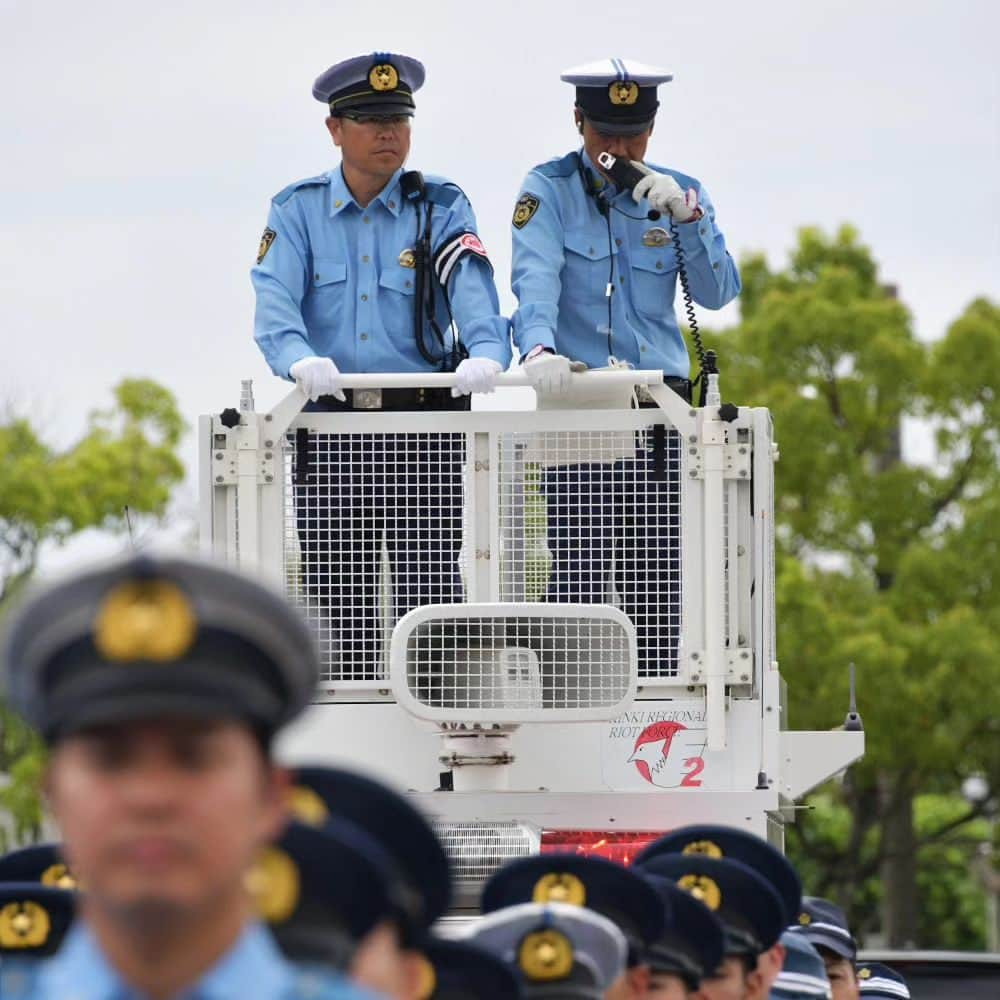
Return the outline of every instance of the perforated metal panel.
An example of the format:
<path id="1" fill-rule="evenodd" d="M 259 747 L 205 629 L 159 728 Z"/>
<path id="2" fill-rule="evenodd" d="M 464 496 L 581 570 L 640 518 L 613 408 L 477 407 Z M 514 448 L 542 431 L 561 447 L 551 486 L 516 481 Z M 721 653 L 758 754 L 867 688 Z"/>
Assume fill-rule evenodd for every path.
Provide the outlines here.
<path id="1" fill-rule="evenodd" d="M 453 878 L 460 888 L 477 889 L 508 861 L 538 853 L 540 846 L 539 831 L 527 824 L 497 821 L 493 822 L 470 822 L 438 827 L 438 832 L 452 865 Z"/>
<path id="2" fill-rule="evenodd" d="M 503 560 L 500 570 L 501 600 L 591 603 L 611 603 L 625 611 L 636 627 L 640 678 L 668 678 L 676 676 L 682 622 L 680 436 L 670 427 L 651 425 L 640 431 L 558 431 L 502 434 L 499 438 L 500 490 L 500 526 Z"/>
<path id="3" fill-rule="evenodd" d="M 512 607 L 498 604 L 418 609 L 401 621 L 394 632 L 392 647 L 392 686 L 402 705 L 417 716 L 438 721 L 488 721 L 496 723 L 566 719 L 610 718 L 633 695 L 635 680 L 634 629 L 621 612 L 606 606 L 568 605 L 557 609 L 541 604 Z"/>
<path id="4" fill-rule="evenodd" d="M 464 493 L 466 437 L 463 433 L 324 434 L 299 430 L 288 435 L 286 447 L 284 525 L 285 577 L 289 596 L 306 613 L 318 636 L 325 666 L 323 682 L 378 682 L 387 678 L 387 645 L 394 623 L 415 606 L 464 600 L 462 549 L 465 527 Z"/>

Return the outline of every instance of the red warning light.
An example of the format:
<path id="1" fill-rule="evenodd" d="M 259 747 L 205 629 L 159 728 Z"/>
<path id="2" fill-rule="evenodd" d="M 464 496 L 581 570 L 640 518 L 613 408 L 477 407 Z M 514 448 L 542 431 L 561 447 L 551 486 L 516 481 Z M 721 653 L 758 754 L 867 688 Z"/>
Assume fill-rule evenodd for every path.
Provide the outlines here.
<path id="1" fill-rule="evenodd" d="M 541 853 L 571 853 L 599 857 L 628 866 L 646 845 L 663 835 L 663 831 L 606 831 L 584 830 L 544 830 L 541 837 Z"/>

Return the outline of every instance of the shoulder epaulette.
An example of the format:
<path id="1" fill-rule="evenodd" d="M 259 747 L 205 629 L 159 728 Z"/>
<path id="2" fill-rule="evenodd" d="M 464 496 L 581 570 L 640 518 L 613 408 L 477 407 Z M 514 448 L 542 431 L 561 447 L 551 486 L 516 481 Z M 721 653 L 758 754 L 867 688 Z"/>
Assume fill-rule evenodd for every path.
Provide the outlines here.
<path id="1" fill-rule="evenodd" d="M 275 204 L 282 205 L 297 191 L 305 187 L 330 185 L 330 177 L 324 174 L 294 182 L 286 187 L 271 199 Z"/>
<path id="2" fill-rule="evenodd" d="M 533 172 L 537 172 L 547 177 L 566 177 L 575 174 L 579 168 L 579 154 L 574 151 L 560 158 L 555 158 L 533 167 Z"/>
<path id="3" fill-rule="evenodd" d="M 441 182 L 435 181 L 427 181 L 425 185 L 425 196 L 428 201 L 449 209 L 460 196 L 464 196 L 464 192 L 456 184 L 446 181 Z"/>

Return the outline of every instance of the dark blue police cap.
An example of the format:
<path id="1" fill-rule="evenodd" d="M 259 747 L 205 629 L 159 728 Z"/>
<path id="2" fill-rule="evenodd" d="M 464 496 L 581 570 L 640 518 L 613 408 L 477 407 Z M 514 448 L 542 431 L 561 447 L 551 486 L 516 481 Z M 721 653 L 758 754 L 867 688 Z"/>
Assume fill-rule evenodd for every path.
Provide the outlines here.
<path id="1" fill-rule="evenodd" d="M 328 105 L 332 116 L 351 115 L 380 116 L 412 115 L 415 105 L 412 95 L 422 86 L 425 78 L 424 66 L 417 60 L 407 56 L 391 53 L 377 52 L 369 55 L 357 56 L 333 65 L 318 77 L 313 86 L 313 96 Z"/>
<path id="2" fill-rule="evenodd" d="M 696 990 L 702 978 L 711 975 L 722 963 L 724 956 L 724 927 L 706 906 L 670 879 L 643 872 L 644 879 L 656 890 L 664 904 L 666 915 L 664 930 L 646 950 L 647 964 L 655 971 L 674 973 L 684 980 L 690 990 Z"/>
<path id="3" fill-rule="evenodd" d="M 642 964 L 643 947 L 654 941 L 662 930 L 665 917 L 663 905 L 655 890 L 638 874 L 615 863 L 601 858 L 565 853 L 547 853 L 511 861 L 496 872 L 484 886 L 481 899 L 481 911 L 488 913 L 518 903 L 565 903 L 585 907 L 606 916 L 621 929 L 629 943 L 630 965 Z"/>
<path id="4" fill-rule="evenodd" d="M 660 855 L 642 863 L 642 872 L 669 878 L 709 908 L 723 925 L 725 932 L 725 955 L 745 955 L 754 957 L 772 947 L 778 940 L 784 926 L 783 907 L 780 897 L 768 882 L 744 864 L 731 859 L 716 859 L 701 855 Z"/>
<path id="5" fill-rule="evenodd" d="M 148 719 L 179 718 L 231 719 L 243 722 L 267 738 L 308 705 L 319 675 L 319 656 L 305 623 L 280 595 L 241 575 L 217 565 L 188 558 L 136 555 L 81 572 L 35 594 L 13 615 L 1 656 L 10 704 L 51 742 L 83 729 Z"/>
<path id="6" fill-rule="evenodd" d="M 782 853 L 758 836 L 734 827 L 715 825 L 690 825 L 675 830 L 648 845 L 637 858 L 636 863 L 641 865 L 645 860 L 664 854 L 702 854 L 709 857 L 734 859 L 748 866 L 772 885 L 784 903 L 786 924 L 793 924 L 800 911 L 802 892 L 801 881 L 793 866 Z"/>
<path id="7" fill-rule="evenodd" d="M 283 953 L 294 961 L 314 962 L 343 972 L 351 963 L 358 943 L 377 923 L 390 918 L 393 911 L 389 858 L 363 831 L 346 821 L 331 819 L 316 828 L 292 821 L 280 839 L 262 852 L 247 879 L 259 916 L 268 923 Z"/>
<path id="8" fill-rule="evenodd" d="M 0 885 L 0 956 L 22 955 L 26 957 L 39 958 L 54 954 L 58 949 L 73 920 L 76 896 L 74 892 L 33 883 L 11 883 Z"/>
<path id="9" fill-rule="evenodd" d="M 0 858 L 0 883 L 39 883 L 46 886 L 70 891 L 78 889 L 77 881 L 61 857 L 59 844 L 48 843 L 34 845 L 13 851 Z"/>
<path id="10" fill-rule="evenodd" d="M 875 962 L 865 962 L 858 965 L 857 972 L 860 996 L 867 998 L 886 998 L 886 1000 L 910 1000 L 911 995 L 906 981 L 897 971 L 886 965 Z"/>
<path id="11" fill-rule="evenodd" d="M 290 803 L 293 814 L 302 821 L 314 822 L 326 816 L 349 820 L 376 842 L 392 863 L 393 898 L 397 906 L 396 918 L 406 937 L 424 931 L 447 910 L 451 896 L 450 868 L 447 856 L 431 825 L 404 797 L 377 781 L 353 772 L 334 768 L 310 766 L 297 768 Z"/>
<path id="12" fill-rule="evenodd" d="M 803 899 L 800 913 L 792 925 L 805 935 L 815 947 L 828 950 L 840 957 L 854 962 L 857 954 L 857 944 L 850 931 L 844 911 L 831 901 L 818 897 L 807 896 Z"/>
<path id="13" fill-rule="evenodd" d="M 429 981 L 421 992 L 421 1000 L 467 1000 L 472 997 L 482 1000 L 516 1000 L 522 996 L 519 978 L 506 963 L 489 951 L 468 942 L 430 938 L 423 944 L 422 951 L 428 961 Z"/>
<path id="14" fill-rule="evenodd" d="M 791 930 L 783 933 L 780 939 L 786 950 L 782 968 L 771 988 L 771 1000 L 830 1000 L 831 988 L 822 958 L 805 936 Z"/>

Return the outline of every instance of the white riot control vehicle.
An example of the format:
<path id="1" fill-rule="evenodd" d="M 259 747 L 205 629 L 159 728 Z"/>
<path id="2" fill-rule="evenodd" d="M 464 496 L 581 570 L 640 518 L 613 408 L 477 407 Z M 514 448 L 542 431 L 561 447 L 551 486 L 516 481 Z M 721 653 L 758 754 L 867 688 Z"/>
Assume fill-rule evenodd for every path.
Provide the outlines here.
<path id="1" fill-rule="evenodd" d="M 452 385 L 453 375 L 347 375 L 355 410 L 331 413 L 303 412 L 306 397 L 296 388 L 269 413 L 255 412 L 250 385 L 245 382 L 240 409 L 200 418 L 201 530 L 205 550 L 278 583 L 312 620 L 322 645 L 326 668 L 315 705 L 280 747 L 286 760 L 357 767 L 408 793 L 437 826 L 454 862 L 460 902 L 474 900 L 481 882 L 509 858 L 549 849 L 588 851 L 627 862 L 645 843 L 670 828 L 694 822 L 731 824 L 780 843 L 797 799 L 862 756 L 865 739 L 856 715 L 831 731 L 799 732 L 787 728 L 775 651 L 773 469 L 778 454 L 768 411 L 720 404 L 717 375 L 712 375 L 705 407 L 692 407 L 664 386 L 661 372 L 611 370 L 578 374 L 556 407 L 540 399 L 534 409 L 392 412 L 379 409 L 382 389 Z M 422 593 L 401 575 L 454 580 L 453 601 L 407 607 L 399 595 Z M 441 545 L 438 518 L 452 517 L 460 546 Z M 398 555 L 403 544 L 421 545 L 419 569 Z M 554 577 L 578 573 L 570 602 Z M 416 477 L 414 490 L 385 488 L 405 476 Z M 521 375 L 505 374 L 500 386 L 528 385 Z M 363 642 L 349 634 L 355 621 L 367 623 Z M 647 652 L 668 637 L 666 656 Z M 639 472 L 651 460 L 662 476 Z M 575 551 L 554 553 L 553 538 Z M 590 590 L 580 594 L 581 565 Z"/>

